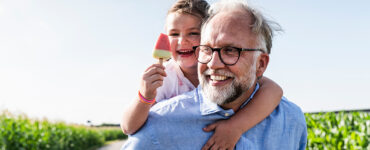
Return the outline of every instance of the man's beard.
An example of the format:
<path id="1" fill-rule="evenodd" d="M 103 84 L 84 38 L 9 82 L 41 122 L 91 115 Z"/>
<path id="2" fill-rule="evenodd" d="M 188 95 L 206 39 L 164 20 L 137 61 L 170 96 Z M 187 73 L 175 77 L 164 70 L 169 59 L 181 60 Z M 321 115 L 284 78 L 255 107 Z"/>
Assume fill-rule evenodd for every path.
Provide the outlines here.
<path id="1" fill-rule="evenodd" d="M 239 78 L 236 78 L 231 72 L 224 70 L 212 70 L 208 69 L 201 74 L 199 78 L 202 89 L 203 96 L 206 98 L 219 105 L 222 105 L 230 103 L 234 101 L 250 88 L 252 87 L 256 79 L 255 71 L 256 73 L 255 65 L 252 65 L 252 68 L 246 73 Z M 207 80 L 206 76 L 211 74 L 212 73 L 213 73 L 230 77 L 230 76 L 235 78 L 234 79 L 231 83 L 231 85 L 226 85 L 219 87 L 210 85 L 208 81 Z"/>

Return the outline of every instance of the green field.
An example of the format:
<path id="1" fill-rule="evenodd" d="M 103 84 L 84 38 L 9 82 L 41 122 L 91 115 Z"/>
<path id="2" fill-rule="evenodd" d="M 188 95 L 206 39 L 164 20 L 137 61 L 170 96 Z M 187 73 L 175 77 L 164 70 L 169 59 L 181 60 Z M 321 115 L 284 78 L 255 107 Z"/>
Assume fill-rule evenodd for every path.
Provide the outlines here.
<path id="1" fill-rule="evenodd" d="M 107 141 L 127 138 L 127 136 L 123 134 L 119 128 L 115 127 L 91 127 L 66 124 L 62 122 L 56 123 L 52 123 L 46 120 L 41 121 L 37 120 L 32 120 L 24 116 L 14 116 L 8 113 L 4 113 L 0 115 L 0 150 L 71 150 L 83 150 L 95 148 L 101 146 Z M 344 112 L 336 113 L 330 112 L 328 113 L 305 114 L 308 130 L 308 141 L 307 150 L 370 150 L 370 112 Z"/>
<path id="2" fill-rule="evenodd" d="M 335 113 L 331 112 L 329 113 L 305 114 L 308 130 L 308 142 L 307 149 L 312 150 L 370 150 L 370 112 L 343 112 Z"/>
<path id="3" fill-rule="evenodd" d="M 85 150 L 95 148 L 103 145 L 106 141 L 127 138 L 118 127 L 90 127 L 79 125 L 75 125 L 67 124 L 62 122 L 52 123 L 46 120 L 32 120 L 24 116 L 14 116 L 8 113 L 4 113 L 0 115 L 0 150 Z"/>

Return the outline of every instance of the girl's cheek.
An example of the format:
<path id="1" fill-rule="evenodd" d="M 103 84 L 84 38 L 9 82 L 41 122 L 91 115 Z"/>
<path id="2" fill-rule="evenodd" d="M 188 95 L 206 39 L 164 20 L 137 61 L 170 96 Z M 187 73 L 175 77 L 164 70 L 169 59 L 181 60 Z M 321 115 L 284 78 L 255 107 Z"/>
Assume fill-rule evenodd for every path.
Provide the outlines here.
<path id="1" fill-rule="evenodd" d="M 178 38 L 169 38 L 170 42 L 171 50 L 174 51 L 175 51 L 178 44 Z"/>
<path id="2" fill-rule="evenodd" d="M 191 37 L 191 42 L 193 46 L 196 46 L 200 44 L 200 37 L 193 37 L 192 39 Z"/>

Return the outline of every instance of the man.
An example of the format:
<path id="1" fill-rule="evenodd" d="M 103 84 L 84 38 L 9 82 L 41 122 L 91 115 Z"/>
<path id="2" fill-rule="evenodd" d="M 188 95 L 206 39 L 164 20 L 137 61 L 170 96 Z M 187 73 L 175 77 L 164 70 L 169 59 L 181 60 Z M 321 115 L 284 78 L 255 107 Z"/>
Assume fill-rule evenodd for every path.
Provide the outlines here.
<path id="1" fill-rule="evenodd" d="M 247 104 L 259 87 L 257 79 L 262 76 L 268 64 L 271 45 L 272 29 L 263 16 L 242 2 L 226 1 L 223 3 L 214 4 L 211 8 L 211 13 L 209 18 L 202 27 L 202 33 L 201 46 L 194 47 L 198 60 L 198 71 L 200 86 L 193 91 L 178 96 L 169 100 L 156 104 L 151 110 L 146 124 L 135 134 L 130 137 L 122 149 L 201 149 L 213 133 L 205 132 L 201 129 L 209 124 L 221 119 L 227 119 Z M 263 121 L 242 135 L 234 149 L 245 149 L 288 150 L 305 149 L 307 137 L 306 125 L 303 113 L 297 106 L 283 98 L 277 108 Z M 218 149 L 214 147 L 210 149 Z"/>

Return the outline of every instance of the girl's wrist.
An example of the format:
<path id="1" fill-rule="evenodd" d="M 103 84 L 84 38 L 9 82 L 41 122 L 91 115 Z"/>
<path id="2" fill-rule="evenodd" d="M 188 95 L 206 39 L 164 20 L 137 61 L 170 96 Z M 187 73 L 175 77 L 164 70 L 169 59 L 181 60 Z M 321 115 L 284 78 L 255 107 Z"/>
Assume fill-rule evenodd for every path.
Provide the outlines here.
<path id="1" fill-rule="evenodd" d="M 241 134 L 242 134 L 247 131 L 243 125 L 243 123 L 231 118 L 229 118 L 225 123 L 230 127 L 237 131 Z"/>
<path id="2" fill-rule="evenodd" d="M 147 104 L 151 104 L 150 105 L 155 103 L 156 102 L 155 98 L 153 99 L 148 99 L 143 96 L 140 92 L 139 90 L 138 95 L 141 103 Z"/>

